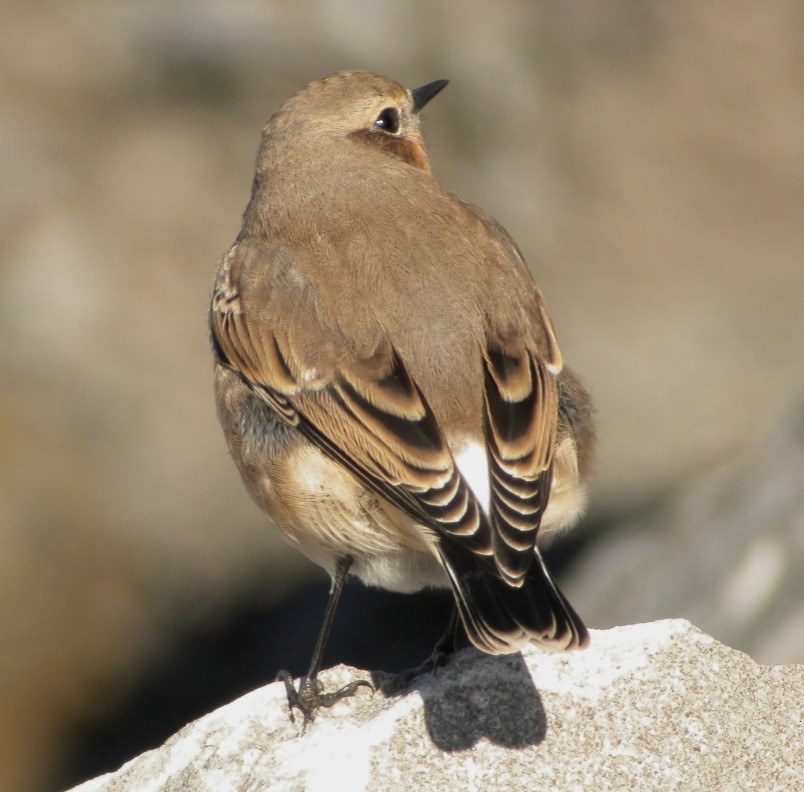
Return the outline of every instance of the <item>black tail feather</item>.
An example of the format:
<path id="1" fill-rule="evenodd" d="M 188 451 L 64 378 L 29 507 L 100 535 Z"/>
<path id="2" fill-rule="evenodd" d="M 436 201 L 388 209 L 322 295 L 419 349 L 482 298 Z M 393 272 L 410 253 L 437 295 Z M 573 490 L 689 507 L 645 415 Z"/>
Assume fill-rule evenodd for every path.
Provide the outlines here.
<path id="1" fill-rule="evenodd" d="M 562 651 L 585 647 L 589 641 L 588 633 L 583 623 L 551 578 L 537 549 L 531 566 L 520 585 L 512 585 L 501 578 L 491 559 L 479 557 L 455 543 L 442 541 L 439 547 L 441 558 L 450 580 L 460 615 L 470 641 L 480 650 L 490 654 L 505 654 L 515 652 L 531 641 L 551 651 Z"/>

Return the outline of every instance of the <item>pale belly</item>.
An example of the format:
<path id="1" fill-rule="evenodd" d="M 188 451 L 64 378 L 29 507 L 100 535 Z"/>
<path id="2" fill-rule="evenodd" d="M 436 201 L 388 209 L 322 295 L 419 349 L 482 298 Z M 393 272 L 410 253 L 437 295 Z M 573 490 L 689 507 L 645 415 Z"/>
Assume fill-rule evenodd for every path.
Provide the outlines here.
<path id="1" fill-rule="evenodd" d="M 354 559 L 350 572 L 368 585 L 408 593 L 430 586 L 445 587 L 449 585 L 434 548 L 432 531 L 416 524 L 405 514 L 364 488 L 350 473 L 309 444 L 303 443 L 253 483 L 251 492 L 288 541 L 311 560 L 332 574 L 338 558 L 348 554 Z"/>

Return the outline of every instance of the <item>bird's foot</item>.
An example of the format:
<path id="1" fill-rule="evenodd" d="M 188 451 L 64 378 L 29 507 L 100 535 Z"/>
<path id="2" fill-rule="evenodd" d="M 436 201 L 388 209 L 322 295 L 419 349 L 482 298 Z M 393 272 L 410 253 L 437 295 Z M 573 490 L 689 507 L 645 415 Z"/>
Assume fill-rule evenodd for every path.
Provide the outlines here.
<path id="1" fill-rule="evenodd" d="M 367 687 L 374 691 L 376 687 L 367 680 L 355 680 L 335 691 L 326 694 L 323 689 L 323 683 L 317 678 L 302 677 L 297 688 L 292 675 L 287 670 L 278 672 L 277 681 L 284 681 L 291 721 L 295 723 L 294 709 L 299 710 L 303 719 L 301 733 L 303 734 L 307 727 L 313 720 L 318 709 L 325 707 L 330 707 L 342 699 L 353 696 L 360 687 Z"/>
<path id="2" fill-rule="evenodd" d="M 418 666 L 398 673 L 392 673 L 381 671 L 371 671 L 371 677 L 374 688 L 387 696 L 396 696 L 406 692 L 413 682 L 417 679 L 428 674 L 436 675 L 438 669 L 446 665 L 452 655 L 452 651 L 447 651 L 439 645 L 428 659 Z"/>

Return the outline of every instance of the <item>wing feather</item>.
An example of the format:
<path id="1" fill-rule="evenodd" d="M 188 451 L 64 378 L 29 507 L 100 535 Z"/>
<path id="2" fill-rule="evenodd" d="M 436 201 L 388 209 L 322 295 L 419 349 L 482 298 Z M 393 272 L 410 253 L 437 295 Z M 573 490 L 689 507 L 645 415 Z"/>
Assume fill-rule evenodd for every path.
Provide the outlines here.
<path id="1" fill-rule="evenodd" d="M 298 351 L 276 331 L 277 322 L 265 319 L 265 312 L 243 313 L 238 296 L 236 254 L 218 277 L 228 281 L 217 286 L 210 315 L 214 343 L 227 363 L 273 408 L 281 420 L 299 429 L 324 452 L 351 470 L 367 487 L 391 502 L 415 520 L 483 557 L 492 554 L 491 527 L 458 469 L 436 418 L 398 353 L 387 339 L 380 339 L 374 353 L 361 358 L 351 355 L 347 341 L 328 336 L 328 346 L 336 350 L 330 370 L 305 380 Z"/>
<path id="2" fill-rule="evenodd" d="M 484 425 L 488 451 L 491 489 L 490 515 L 494 556 L 500 573 L 509 584 L 521 587 L 534 560 L 534 551 L 541 520 L 549 499 L 557 419 L 558 391 L 556 379 L 522 342 L 509 342 L 503 346 L 499 343 L 489 344 L 484 360 L 485 370 Z"/>

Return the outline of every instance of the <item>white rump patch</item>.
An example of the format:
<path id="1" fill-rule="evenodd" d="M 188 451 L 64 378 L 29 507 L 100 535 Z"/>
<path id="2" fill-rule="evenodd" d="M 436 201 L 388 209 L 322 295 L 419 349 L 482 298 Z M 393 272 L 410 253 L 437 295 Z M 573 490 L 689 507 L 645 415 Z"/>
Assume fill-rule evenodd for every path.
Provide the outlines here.
<path id="1" fill-rule="evenodd" d="M 488 461 L 485 449 L 479 443 L 469 442 L 455 456 L 456 463 L 460 471 L 485 513 L 489 514 L 490 502 L 490 487 Z"/>

